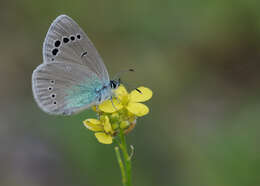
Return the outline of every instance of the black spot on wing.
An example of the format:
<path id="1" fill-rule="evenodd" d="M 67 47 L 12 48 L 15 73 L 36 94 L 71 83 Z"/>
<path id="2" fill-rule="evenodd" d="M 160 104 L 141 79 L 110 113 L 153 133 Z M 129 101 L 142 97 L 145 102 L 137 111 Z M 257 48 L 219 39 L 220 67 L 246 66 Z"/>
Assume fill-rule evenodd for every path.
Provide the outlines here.
<path id="1" fill-rule="evenodd" d="M 64 43 L 68 43 L 69 42 L 69 38 L 65 37 L 64 36 L 63 41 Z"/>
<path id="2" fill-rule="evenodd" d="M 87 52 L 83 52 L 81 55 L 81 57 L 85 57 L 83 56 L 87 55 L 88 52 L 86 51 Z"/>
<path id="3" fill-rule="evenodd" d="M 56 94 L 52 94 L 51 97 L 51 98 L 55 98 L 56 96 Z"/>
<path id="4" fill-rule="evenodd" d="M 55 47 L 59 47 L 61 43 L 58 39 L 57 41 L 55 41 L 54 45 Z"/>
<path id="5" fill-rule="evenodd" d="M 59 50 L 56 48 L 52 50 L 52 53 L 54 56 L 57 55 L 57 54 Z"/>
<path id="6" fill-rule="evenodd" d="M 72 42 L 73 41 L 75 40 L 75 36 L 71 36 L 70 38 Z"/>

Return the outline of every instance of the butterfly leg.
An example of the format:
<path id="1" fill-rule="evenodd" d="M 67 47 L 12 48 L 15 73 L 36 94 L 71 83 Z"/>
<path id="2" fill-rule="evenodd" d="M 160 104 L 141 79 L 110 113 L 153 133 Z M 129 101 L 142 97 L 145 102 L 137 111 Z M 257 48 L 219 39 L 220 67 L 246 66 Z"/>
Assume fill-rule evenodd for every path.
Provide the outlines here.
<path id="1" fill-rule="evenodd" d="M 117 110 L 118 110 L 114 104 L 112 97 L 111 96 L 110 100 L 112 104 L 116 111 Z"/>
<path id="2" fill-rule="evenodd" d="M 99 110 L 98 105 L 95 105 L 97 114 L 96 114 L 98 118 L 99 120 L 100 118 L 100 114 Z"/>
<path id="3" fill-rule="evenodd" d="M 116 95 L 114 96 L 118 103 L 120 103 L 120 102 L 117 96 Z M 112 98 L 111 97 L 111 99 L 112 99 Z"/>
<path id="4" fill-rule="evenodd" d="M 119 104 L 120 102 L 117 95 L 116 96 L 115 92 L 112 92 L 112 96 L 110 98 L 111 101 L 113 96 L 117 101 Z"/>

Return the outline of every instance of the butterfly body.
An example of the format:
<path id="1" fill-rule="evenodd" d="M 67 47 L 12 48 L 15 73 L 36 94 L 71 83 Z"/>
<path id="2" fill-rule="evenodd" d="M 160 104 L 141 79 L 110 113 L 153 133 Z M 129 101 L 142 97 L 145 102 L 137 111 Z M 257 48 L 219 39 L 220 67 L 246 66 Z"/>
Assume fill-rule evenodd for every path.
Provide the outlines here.
<path id="1" fill-rule="evenodd" d="M 97 105 L 106 100 L 111 98 L 113 93 L 112 89 L 118 88 L 119 82 L 114 80 L 110 81 L 108 73 L 103 61 L 92 43 L 83 30 L 78 26 L 76 22 L 66 15 L 61 15 L 54 20 L 47 33 L 43 46 L 43 63 L 34 70 L 32 77 L 32 86 L 34 97 L 40 108 L 47 113 L 59 115 L 70 115 L 78 112 L 90 107 L 90 106 Z"/>
<path id="2" fill-rule="evenodd" d="M 73 88 L 72 91 L 69 91 L 67 96 L 66 97 L 67 100 L 70 100 L 66 107 L 69 108 L 62 113 L 64 115 L 69 115 L 73 114 L 73 113 L 70 108 L 74 107 L 75 108 L 81 108 L 79 111 L 87 108 L 93 105 L 98 105 L 104 101 L 104 100 L 111 99 L 112 93 L 113 95 L 112 90 L 108 83 L 97 87 L 97 83 L 93 86 L 90 87 L 88 83 L 84 84 L 86 85 L 78 86 Z M 73 96 L 75 95 L 79 95 L 77 97 Z M 96 81 L 93 81 L 93 85 L 95 82 Z M 88 106 L 85 108 L 84 105 Z"/>

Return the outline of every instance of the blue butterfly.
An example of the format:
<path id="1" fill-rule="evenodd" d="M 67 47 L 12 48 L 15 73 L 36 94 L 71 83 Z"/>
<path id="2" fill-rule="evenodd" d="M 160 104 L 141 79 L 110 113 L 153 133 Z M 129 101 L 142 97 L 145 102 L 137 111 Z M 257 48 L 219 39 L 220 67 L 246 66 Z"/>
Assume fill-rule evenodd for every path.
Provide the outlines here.
<path id="1" fill-rule="evenodd" d="M 65 15 L 60 15 L 52 23 L 47 33 L 43 46 L 43 63 L 34 70 L 32 76 L 32 88 L 35 100 L 41 109 L 47 113 L 59 115 L 70 115 L 78 112 L 90 107 L 90 106 L 97 105 L 106 100 L 111 98 L 114 90 L 120 85 L 120 80 L 110 80 L 107 70 L 104 63 L 96 49 L 88 37 L 75 21 Z"/>

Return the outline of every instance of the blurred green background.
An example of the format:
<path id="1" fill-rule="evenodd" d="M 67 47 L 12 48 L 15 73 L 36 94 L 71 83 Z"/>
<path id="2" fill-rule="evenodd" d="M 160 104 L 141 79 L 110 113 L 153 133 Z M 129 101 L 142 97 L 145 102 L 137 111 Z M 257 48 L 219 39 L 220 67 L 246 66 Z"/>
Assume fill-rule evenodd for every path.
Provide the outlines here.
<path id="1" fill-rule="evenodd" d="M 72 117 L 60 117 L 47 115 L 38 108 L 33 98 L 31 88 L 31 73 L 42 61 L 42 44 L 51 22 L 60 14 L 66 14 L 72 17 L 87 33 L 102 56 L 111 76 L 124 68 L 133 68 L 137 71 L 123 76 L 123 80 L 134 86 L 144 85 L 152 89 L 155 95 L 147 104 L 150 108 L 150 114 L 138 120 L 136 128 L 128 137 L 128 143 L 135 145 L 135 155 L 133 159 L 133 181 L 136 186 L 260 186 L 260 152 L 259 148 L 260 90 L 260 2 L 256 0 L 213 0 L 207 1 L 167 0 L 159 1 L 153 0 L 109 1 L 105 0 L 57 1 L 14 0 L 6 1 L 1 0 L 0 5 L 0 19 L 2 24 L 0 28 L 0 83 L 1 87 L 0 98 L 0 164 L 0 186 L 55 186 L 59 185 L 70 186 L 74 185 L 83 186 L 121 186 L 120 173 L 112 145 L 100 145 L 91 132 L 84 128 L 82 120 L 95 116 L 91 110 Z"/>

